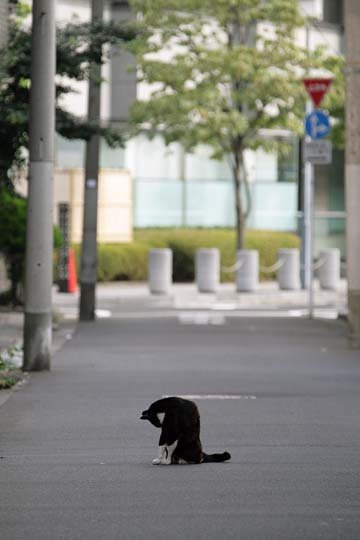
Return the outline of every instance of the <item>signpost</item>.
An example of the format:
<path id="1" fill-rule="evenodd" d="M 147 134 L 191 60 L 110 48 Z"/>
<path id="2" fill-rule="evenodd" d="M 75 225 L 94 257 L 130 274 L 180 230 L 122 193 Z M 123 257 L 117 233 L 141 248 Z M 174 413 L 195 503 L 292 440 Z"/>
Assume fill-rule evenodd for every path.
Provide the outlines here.
<path id="1" fill-rule="evenodd" d="M 304 282 L 304 286 L 308 289 L 309 295 L 309 317 L 313 318 L 313 216 L 314 194 L 314 164 L 325 164 L 331 162 L 331 142 L 326 140 L 320 140 L 330 132 L 330 125 L 328 116 L 325 112 L 317 109 L 314 111 L 313 106 L 318 107 L 321 103 L 332 82 L 332 79 L 306 78 L 303 82 L 312 101 L 307 100 L 305 124 L 306 135 L 304 147 L 304 198 L 303 202 L 304 222 L 304 242 L 303 246 Z"/>
<path id="2" fill-rule="evenodd" d="M 68 280 L 69 276 L 68 274 L 69 252 L 69 233 L 70 221 L 69 217 L 70 211 L 70 207 L 68 203 L 59 203 L 58 209 L 59 215 L 59 227 L 62 234 L 63 240 L 62 245 L 59 250 L 58 271 L 58 278 L 59 292 L 68 292 Z"/>

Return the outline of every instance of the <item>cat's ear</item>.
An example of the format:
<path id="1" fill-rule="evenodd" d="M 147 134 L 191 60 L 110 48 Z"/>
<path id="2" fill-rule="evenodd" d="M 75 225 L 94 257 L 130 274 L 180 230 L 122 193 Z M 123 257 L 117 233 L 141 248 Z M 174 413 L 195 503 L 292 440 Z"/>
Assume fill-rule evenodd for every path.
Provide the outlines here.
<path id="1" fill-rule="evenodd" d="M 143 411 L 140 417 L 140 419 L 144 419 L 149 420 L 149 414 L 147 410 Z"/>

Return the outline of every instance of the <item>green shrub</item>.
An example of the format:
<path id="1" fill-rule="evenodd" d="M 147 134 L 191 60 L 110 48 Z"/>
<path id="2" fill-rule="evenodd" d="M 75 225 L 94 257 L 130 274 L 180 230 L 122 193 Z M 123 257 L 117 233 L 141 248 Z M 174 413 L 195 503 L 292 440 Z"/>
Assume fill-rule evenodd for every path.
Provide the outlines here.
<path id="1" fill-rule="evenodd" d="M 24 270 L 25 243 L 26 237 L 26 200 L 22 197 L 1 188 L 0 193 L 0 252 L 2 252 L 5 258 L 7 272 L 11 283 L 11 287 L 8 297 L 9 302 L 15 305 L 21 303 L 19 292 L 19 286 L 23 278 Z"/>
<path id="2" fill-rule="evenodd" d="M 175 282 L 192 282 L 194 278 L 194 260 L 196 250 L 200 248 L 216 247 L 220 250 L 221 262 L 222 267 L 230 267 L 235 263 L 236 241 L 235 231 L 227 229 L 145 229 L 135 231 L 135 240 L 145 242 L 153 247 L 170 247 L 173 251 L 173 276 Z M 299 247 L 299 237 L 292 233 L 286 233 L 274 231 L 247 230 L 245 238 L 245 249 L 255 249 L 259 251 L 260 266 L 268 267 L 274 264 L 277 259 L 278 248 Z M 221 271 L 221 281 L 226 282 L 234 281 L 234 272 Z M 262 272 L 260 274 L 261 279 L 274 278 L 274 273 L 270 274 Z"/>
<path id="3" fill-rule="evenodd" d="M 0 300 L 1 303 L 21 304 L 22 300 L 20 290 L 20 286 L 24 279 L 25 252 L 26 246 L 26 230 L 27 200 L 18 194 L 10 192 L 1 187 L 0 192 L 0 252 L 4 255 L 7 269 L 7 273 L 11 283 L 11 289 L 3 293 Z M 54 248 L 60 247 L 62 240 L 62 236 L 58 227 L 54 226 Z"/>
<path id="4" fill-rule="evenodd" d="M 149 246 L 141 243 L 134 242 L 123 244 L 98 244 L 98 280 L 102 282 L 122 280 L 125 281 L 147 281 L 147 262 Z M 81 245 L 73 245 L 77 272 L 79 282 L 80 280 L 81 254 Z"/>
<path id="5" fill-rule="evenodd" d="M 234 230 L 216 229 L 143 229 L 135 231 L 135 240 L 129 244 L 100 244 L 98 248 L 98 281 L 126 280 L 131 281 L 146 281 L 148 252 L 152 248 L 167 247 L 173 250 L 173 278 L 175 282 L 194 282 L 194 261 L 196 250 L 203 247 L 216 247 L 220 250 L 222 267 L 231 267 L 235 261 L 235 234 Z M 246 248 L 259 250 L 260 266 L 269 267 L 277 261 L 277 249 L 287 247 L 299 247 L 299 239 L 295 234 L 269 231 L 257 231 L 249 230 L 246 235 Z M 235 273 L 221 271 L 221 278 L 223 282 L 230 282 L 235 280 Z M 80 267 L 80 245 L 74 246 L 78 272 Z M 261 279 L 268 279 L 275 275 L 261 273 Z"/>
<path id="6" fill-rule="evenodd" d="M 147 279 L 147 266 L 148 246 L 134 243 L 130 244 L 107 245 L 105 244 L 99 245 L 98 254 L 98 279 L 101 281 L 122 280 L 131 281 L 143 281 Z"/>

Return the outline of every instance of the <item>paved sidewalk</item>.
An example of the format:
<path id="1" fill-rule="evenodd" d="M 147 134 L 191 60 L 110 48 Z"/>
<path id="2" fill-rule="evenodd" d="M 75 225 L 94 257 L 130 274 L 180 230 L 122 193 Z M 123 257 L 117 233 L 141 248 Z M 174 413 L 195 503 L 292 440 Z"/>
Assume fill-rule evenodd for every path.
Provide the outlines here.
<path id="1" fill-rule="evenodd" d="M 112 317 L 116 318 L 170 316 L 182 316 L 186 318 L 187 312 L 207 312 L 235 316 L 305 317 L 308 312 L 308 291 L 280 291 L 276 282 L 266 282 L 260 283 L 258 290 L 252 293 L 236 293 L 234 284 L 221 284 L 217 294 L 206 294 L 198 292 L 195 284 L 174 284 L 169 295 L 151 295 L 146 283 L 113 282 L 115 283 L 98 283 L 97 288 L 97 317 L 102 318 Z M 71 294 L 58 293 L 54 286 L 53 297 L 53 307 L 56 318 L 53 335 L 54 351 L 59 349 L 72 334 L 78 317 L 78 309 L 79 293 Z M 334 291 L 320 290 L 316 280 L 314 286 L 315 316 L 326 318 L 335 318 L 340 314 L 346 313 L 346 280 L 341 280 L 338 290 Z M 22 343 L 23 314 L 19 312 L 0 312 L 0 350 Z"/>
<path id="2" fill-rule="evenodd" d="M 237 293 L 233 283 L 221 284 L 217 293 L 199 293 L 195 284 L 175 284 L 168 295 L 150 295 L 147 283 L 129 283 L 119 282 L 98 284 L 97 289 L 97 305 L 99 317 L 113 317 L 117 318 L 133 316 L 153 316 L 170 315 L 177 316 L 180 312 L 193 311 L 209 311 L 226 313 L 230 316 L 242 313 L 246 315 L 252 312 L 256 315 L 263 314 L 289 316 L 305 316 L 308 311 L 308 292 L 303 290 L 295 291 L 281 291 L 275 282 L 269 282 L 261 283 L 257 291 L 252 293 Z M 336 318 L 338 314 L 346 313 L 347 300 L 346 295 L 346 281 L 342 280 L 337 291 L 330 291 L 320 290 L 316 281 L 314 299 L 315 315 L 326 316 L 331 312 L 331 317 Z M 57 310 L 61 312 L 65 318 L 76 319 L 78 311 L 78 294 L 70 295 L 59 294 L 54 292 L 54 304 Z"/>
<path id="3" fill-rule="evenodd" d="M 15 347 L 22 347 L 23 335 L 23 324 L 24 316 L 22 312 L 18 311 L 0 311 L 0 351 Z M 60 349 L 66 341 L 66 340 L 71 338 L 75 330 L 75 320 L 70 320 L 63 317 L 59 311 L 59 317 L 55 316 L 55 321 L 53 325 L 53 338 L 52 349 L 54 353 Z"/>
<path id="4" fill-rule="evenodd" d="M 176 317 L 155 318 L 150 315 L 141 319 L 104 318 L 92 323 L 79 324 L 73 337 L 53 358 L 51 372 L 32 373 L 27 383 L 0 407 L 0 540 L 306 540 L 358 540 L 360 527 L 360 364 L 358 351 L 347 350 L 345 322 L 337 320 L 308 320 L 304 318 L 226 318 L 224 324 L 215 326 L 184 324 Z M 156 456 L 159 433 L 151 424 L 138 420 L 140 412 L 161 395 L 192 395 L 200 408 L 203 448 L 209 452 L 228 450 L 233 456 L 229 463 L 192 466 L 154 467 L 150 461 Z"/>

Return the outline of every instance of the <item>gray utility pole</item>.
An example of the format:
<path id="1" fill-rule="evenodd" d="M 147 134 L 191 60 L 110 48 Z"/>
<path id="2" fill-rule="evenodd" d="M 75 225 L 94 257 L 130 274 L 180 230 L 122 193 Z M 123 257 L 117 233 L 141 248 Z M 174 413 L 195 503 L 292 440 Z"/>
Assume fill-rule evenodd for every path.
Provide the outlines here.
<path id="1" fill-rule="evenodd" d="M 26 251 L 25 301 L 24 342 L 24 360 L 23 369 L 27 371 L 50 370 L 52 316 L 52 274 L 53 228 L 52 210 L 53 206 L 53 174 L 55 115 L 55 65 L 56 61 L 55 12 L 55 0 L 33 0 L 31 80 L 30 107 L 30 166 L 28 196 Z"/>
<path id="2" fill-rule="evenodd" d="M 346 226 L 347 234 L 347 265 L 349 326 L 350 324 L 350 343 L 353 348 L 360 348 L 360 228 L 359 224 L 360 208 L 360 31 L 360 0 L 345 0 L 345 32 L 346 54 L 346 166 L 345 170 L 346 178 L 346 211 L 347 221 Z"/>
<path id="3" fill-rule="evenodd" d="M 98 195 L 99 159 L 100 149 L 100 135 L 94 134 L 87 143 L 86 148 L 83 227 L 81 266 L 81 273 L 80 280 L 81 284 L 80 301 L 80 321 L 90 321 L 95 319 L 96 282 L 97 278 L 97 217 Z M 95 126 L 99 126 L 100 118 L 101 74 L 101 64 L 94 62 L 91 67 L 90 74 L 88 104 L 88 121 Z M 92 23 L 101 22 L 103 17 L 103 0 L 92 0 Z"/>

